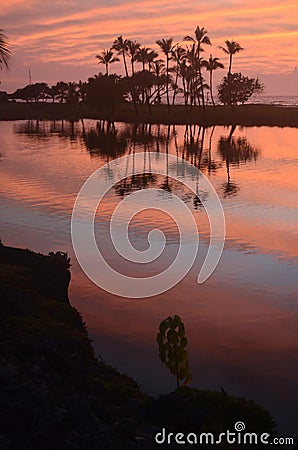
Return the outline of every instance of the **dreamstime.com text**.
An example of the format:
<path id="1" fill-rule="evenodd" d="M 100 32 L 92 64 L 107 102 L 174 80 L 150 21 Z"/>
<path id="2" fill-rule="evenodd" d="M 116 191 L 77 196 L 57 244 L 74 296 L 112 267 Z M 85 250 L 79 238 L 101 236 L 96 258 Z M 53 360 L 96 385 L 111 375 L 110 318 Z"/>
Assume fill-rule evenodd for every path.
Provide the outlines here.
<path id="1" fill-rule="evenodd" d="M 210 433 L 212 432 L 192 433 L 194 432 L 186 433 L 179 433 L 167 432 L 165 428 L 161 428 L 163 429 L 155 435 L 155 442 L 158 444 L 165 444 L 198 445 L 213 445 L 226 443 L 227 444 L 231 444 L 245 445 L 249 444 L 254 445 L 294 445 L 294 439 L 290 437 L 273 437 L 266 433 L 259 434 L 252 432 L 245 432 L 245 424 L 239 420 L 234 426 L 235 430 L 233 431 L 227 430 L 218 434 Z"/>

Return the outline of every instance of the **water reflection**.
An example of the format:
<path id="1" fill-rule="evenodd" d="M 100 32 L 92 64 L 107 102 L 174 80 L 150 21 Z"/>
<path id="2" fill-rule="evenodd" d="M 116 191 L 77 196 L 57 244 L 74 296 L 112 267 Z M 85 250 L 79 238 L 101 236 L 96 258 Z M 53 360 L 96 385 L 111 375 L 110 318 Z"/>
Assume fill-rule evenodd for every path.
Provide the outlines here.
<path id="1" fill-rule="evenodd" d="M 238 184 L 232 181 L 231 180 L 230 170 L 230 166 L 238 166 L 242 163 L 246 164 L 247 163 L 252 161 L 256 162 L 258 158 L 260 153 L 259 149 L 253 147 L 248 141 L 246 137 L 240 137 L 236 138 L 232 136 L 236 129 L 236 125 L 233 125 L 227 138 L 221 136 L 218 142 L 218 153 L 221 155 L 222 159 L 226 164 L 227 180 L 222 186 L 224 197 L 232 196 L 237 194 L 240 188 Z"/>
<path id="2" fill-rule="evenodd" d="M 72 258 L 71 301 L 82 313 L 94 340 L 96 349 L 109 363 L 132 375 L 150 392 L 157 393 L 167 390 L 170 382 L 157 363 L 155 332 L 162 317 L 175 313 L 181 315 L 187 326 L 190 342 L 190 358 L 195 386 L 218 389 L 221 384 L 232 394 L 246 396 L 268 407 L 279 423 L 295 431 L 297 423 L 297 290 L 297 147 L 298 129 L 213 127 L 121 124 L 85 120 L 81 122 L 57 121 L 0 122 L 2 144 L 0 208 L 1 238 L 5 244 L 26 247 L 42 252 L 61 250 L 68 251 Z M 209 226 L 201 204 L 205 194 L 200 188 L 200 180 L 196 180 L 196 196 L 186 191 L 175 180 L 150 174 L 149 151 L 180 156 L 199 167 L 208 176 L 221 198 L 227 222 L 227 239 L 222 261 L 209 281 L 198 288 L 195 269 L 176 289 L 145 302 L 125 301 L 98 290 L 79 270 L 72 250 L 69 224 L 75 198 L 84 181 L 98 168 L 121 155 L 145 152 L 144 175 L 126 178 L 107 194 L 97 218 L 99 242 L 107 243 L 102 237 L 108 227 L 108 220 L 121 198 L 134 190 L 149 186 L 162 188 L 163 201 L 170 201 L 171 193 L 175 193 L 193 208 L 203 249 L 209 237 Z M 132 223 L 131 235 L 138 249 L 146 248 L 146 236 L 151 229 L 161 228 L 170 239 L 168 250 L 175 247 L 177 232 L 170 220 L 149 210 Z M 184 165 L 176 161 L 175 170 L 179 177 L 188 177 Z M 111 255 L 112 263 L 121 271 L 124 262 Z M 107 165 L 106 176 L 112 176 Z"/>
<path id="3" fill-rule="evenodd" d="M 260 155 L 260 150 L 249 143 L 247 137 L 233 137 L 237 127 L 232 125 L 229 131 L 227 128 L 227 136 L 220 135 L 214 143 L 215 125 L 210 129 L 196 125 L 186 125 L 182 134 L 183 138 L 179 138 L 176 125 L 128 124 L 121 125 L 106 121 L 97 121 L 95 125 L 83 120 L 75 122 L 62 120 L 50 122 L 35 120 L 30 120 L 15 126 L 15 131 L 20 134 L 24 134 L 30 137 L 39 137 L 44 139 L 54 135 L 60 138 L 83 142 L 86 149 L 92 158 L 101 158 L 106 162 L 127 154 L 132 154 L 137 151 L 148 152 L 162 152 L 169 153 L 170 148 L 179 156 L 194 165 L 209 176 L 214 175 L 225 163 L 227 179 L 221 186 L 221 192 L 224 198 L 228 198 L 237 195 L 240 189 L 240 184 L 231 179 L 231 167 L 237 168 L 242 164 L 255 163 Z M 173 191 L 172 181 L 167 175 L 162 181 L 148 172 L 142 175 L 134 176 L 122 182 L 116 186 L 116 193 L 123 196 L 135 190 L 158 185 L 160 189 L 169 192 Z M 202 206 L 199 190 L 192 200 L 194 209 Z M 206 130 L 209 130 L 209 138 L 206 140 Z M 213 147 L 217 148 L 217 153 L 213 152 Z"/>

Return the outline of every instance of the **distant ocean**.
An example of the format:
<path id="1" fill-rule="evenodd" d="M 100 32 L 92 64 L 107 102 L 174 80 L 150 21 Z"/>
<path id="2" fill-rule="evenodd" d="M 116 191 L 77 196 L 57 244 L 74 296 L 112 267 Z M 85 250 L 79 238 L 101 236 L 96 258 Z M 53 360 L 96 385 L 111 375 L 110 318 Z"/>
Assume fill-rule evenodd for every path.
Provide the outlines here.
<path id="1" fill-rule="evenodd" d="M 257 96 L 253 96 L 248 103 L 261 104 L 279 105 L 282 106 L 298 106 L 298 96 L 273 96 L 259 95 Z"/>
<path id="2" fill-rule="evenodd" d="M 264 104 L 284 106 L 289 106 L 291 107 L 298 106 L 298 96 L 279 96 L 273 95 L 275 96 L 261 95 L 255 95 L 246 103 L 255 104 Z M 179 94 L 176 99 L 176 103 L 179 104 L 183 104 L 184 102 L 183 95 Z M 210 100 L 207 95 L 208 103 L 209 104 L 211 104 Z M 217 103 L 217 99 L 215 95 L 214 98 L 216 103 Z"/>

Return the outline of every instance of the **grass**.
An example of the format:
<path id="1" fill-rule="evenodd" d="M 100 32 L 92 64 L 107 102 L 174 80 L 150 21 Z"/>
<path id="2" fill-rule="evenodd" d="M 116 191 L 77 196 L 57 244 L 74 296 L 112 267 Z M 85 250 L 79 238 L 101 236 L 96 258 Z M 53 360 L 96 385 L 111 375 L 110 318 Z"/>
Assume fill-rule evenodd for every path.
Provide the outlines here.
<path id="1" fill-rule="evenodd" d="M 71 105 L 56 103 L 44 103 L 34 104 L 7 102 L 2 102 L 0 105 L 0 120 L 44 119 L 53 120 L 63 119 L 74 120 L 78 120 L 81 118 L 104 119 L 116 121 L 127 122 L 175 124 L 198 124 L 203 126 L 222 125 L 265 126 L 281 126 L 298 127 L 298 107 L 287 107 L 271 105 L 253 104 L 241 105 L 232 107 L 228 106 L 207 106 L 205 110 L 201 108 L 193 106 L 186 109 L 184 105 L 179 105 L 171 106 L 169 113 L 166 105 L 152 105 L 149 112 L 147 105 L 138 105 L 138 115 L 135 114 L 133 106 L 127 103 L 117 105 L 112 115 L 108 115 L 105 111 L 98 110 L 96 111 L 86 105 Z"/>

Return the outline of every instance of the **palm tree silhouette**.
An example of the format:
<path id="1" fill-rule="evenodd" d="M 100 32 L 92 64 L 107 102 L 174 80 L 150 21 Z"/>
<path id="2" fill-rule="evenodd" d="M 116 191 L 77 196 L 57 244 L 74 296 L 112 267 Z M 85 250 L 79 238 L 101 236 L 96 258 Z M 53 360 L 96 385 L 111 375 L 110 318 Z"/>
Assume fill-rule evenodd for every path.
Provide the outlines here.
<path id="1" fill-rule="evenodd" d="M 205 50 L 202 48 L 202 44 L 211 45 L 211 43 L 210 39 L 207 35 L 208 31 L 203 27 L 201 28 L 197 26 L 194 33 L 195 35 L 195 40 L 193 37 L 189 36 L 185 36 L 183 40 L 190 41 L 196 43 L 196 56 L 199 62 L 199 64 L 198 68 L 200 81 L 201 89 L 202 100 L 203 108 L 205 105 L 203 87 L 203 80 L 200 60 L 201 52 Z"/>
<path id="2" fill-rule="evenodd" d="M 127 40 L 128 53 L 129 53 L 131 60 L 131 73 L 133 76 L 134 72 L 134 63 L 135 63 L 140 45 L 137 41 Z"/>
<path id="3" fill-rule="evenodd" d="M 132 100 L 134 105 L 136 115 L 138 112 L 135 97 L 133 90 L 132 90 L 127 66 L 126 57 L 127 54 L 129 49 L 128 45 L 128 41 L 127 39 L 123 39 L 122 35 L 121 35 L 116 38 L 116 39 L 113 44 L 112 49 L 115 49 L 118 53 L 118 55 L 122 55 L 124 65 L 125 73 L 127 79 L 130 92 Z"/>
<path id="4" fill-rule="evenodd" d="M 108 68 L 111 63 L 119 61 L 119 58 L 115 56 L 114 57 L 113 50 L 111 49 L 107 50 L 103 50 L 100 55 L 96 55 L 96 59 L 97 57 L 99 61 L 98 64 L 104 64 L 105 66 L 106 71 L 106 75 L 110 74 L 109 73 L 109 69 Z"/>
<path id="5" fill-rule="evenodd" d="M 149 48 L 144 46 L 139 48 L 136 57 L 136 61 L 140 62 L 142 64 L 142 68 L 144 72 L 145 68 L 146 63 L 148 63 L 148 58 L 149 52 L 152 50 Z"/>
<path id="6" fill-rule="evenodd" d="M 239 43 L 233 40 L 226 40 L 225 43 L 226 46 L 219 46 L 220 49 L 224 51 L 224 53 L 228 54 L 229 56 L 229 62 L 228 77 L 231 73 L 232 65 L 232 61 L 233 55 L 238 53 L 244 49 L 245 48 L 241 47 Z"/>
<path id="7" fill-rule="evenodd" d="M 4 34 L 2 29 L 0 29 L 0 67 L 1 71 L 4 65 L 6 69 L 9 69 L 10 65 L 11 52 L 9 47 L 10 47 L 9 43 L 7 39 L 7 36 Z"/>
<path id="8" fill-rule="evenodd" d="M 173 38 L 168 38 L 170 39 L 165 39 L 157 40 L 156 42 L 166 56 L 166 93 L 167 99 L 168 111 L 170 111 L 169 90 L 169 62 L 171 58 L 171 54 L 173 50 L 174 46 L 173 45 Z"/>
<path id="9" fill-rule="evenodd" d="M 185 61 L 186 57 L 186 49 L 178 45 L 177 45 L 175 49 L 172 50 L 172 57 L 176 64 L 176 66 L 174 69 L 175 75 L 175 79 L 174 84 L 175 88 L 172 101 L 172 105 L 176 104 L 175 103 L 175 100 L 178 89 L 178 79 L 182 62 Z"/>
<path id="10" fill-rule="evenodd" d="M 165 67 L 164 62 L 161 58 L 157 60 L 153 61 L 150 65 L 151 70 L 153 75 L 155 75 L 157 80 L 157 103 L 160 104 L 161 102 L 161 86 L 162 78 L 164 78 L 165 74 Z"/>
<path id="11" fill-rule="evenodd" d="M 215 104 L 213 96 L 213 79 L 212 74 L 213 76 L 213 71 L 220 68 L 224 68 L 224 66 L 223 64 L 219 62 L 219 58 L 213 58 L 212 55 L 211 53 L 208 60 L 204 60 L 202 63 L 202 65 L 207 69 L 205 70 L 209 71 L 209 88 L 213 106 L 215 106 Z"/>
<path id="12" fill-rule="evenodd" d="M 118 52 L 118 55 L 121 55 L 123 59 L 124 68 L 125 70 L 125 74 L 127 78 L 129 77 L 126 59 L 126 56 L 128 52 L 128 40 L 122 38 L 124 37 L 120 36 L 114 41 L 112 48 Z"/>

